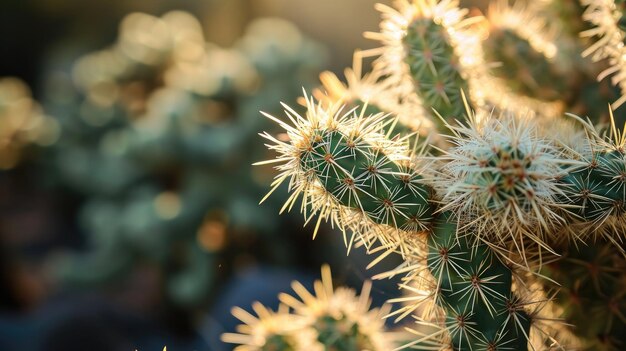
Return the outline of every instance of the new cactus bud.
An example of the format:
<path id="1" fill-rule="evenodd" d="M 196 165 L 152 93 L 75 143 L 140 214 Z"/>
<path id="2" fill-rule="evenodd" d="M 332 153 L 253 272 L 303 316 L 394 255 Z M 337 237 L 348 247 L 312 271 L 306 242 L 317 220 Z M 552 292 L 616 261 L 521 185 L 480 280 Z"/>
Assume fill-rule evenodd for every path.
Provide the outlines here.
<path id="1" fill-rule="evenodd" d="M 553 143 L 539 136 L 533 122 L 504 113 L 500 118 L 481 119 L 471 114 L 467 124 L 450 125 L 453 135 L 449 137 L 453 147 L 444 153 L 442 169 L 443 177 L 438 177 L 438 187 L 443 193 L 444 209 L 449 209 L 456 213 L 464 223 L 476 224 L 478 239 L 492 246 L 519 253 L 529 267 L 532 263 L 527 260 L 532 252 L 527 252 L 530 243 L 549 251 L 551 229 L 564 222 L 560 210 L 563 205 L 559 203 L 557 197 L 563 194 L 566 187 L 556 179 L 570 163 Z"/>

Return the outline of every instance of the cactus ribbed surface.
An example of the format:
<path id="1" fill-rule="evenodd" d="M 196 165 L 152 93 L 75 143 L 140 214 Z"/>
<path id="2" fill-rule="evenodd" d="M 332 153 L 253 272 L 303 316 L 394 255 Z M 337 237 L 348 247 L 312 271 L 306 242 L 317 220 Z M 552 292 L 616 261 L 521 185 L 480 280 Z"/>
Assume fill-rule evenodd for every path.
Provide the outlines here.
<path id="1" fill-rule="evenodd" d="M 435 223 L 432 233 L 428 236 L 428 268 L 437 282 L 438 295 L 436 301 L 447 313 L 445 323 L 455 350 L 495 350 L 506 349 L 523 350 L 527 348 L 531 321 L 524 309 L 524 305 L 519 303 L 512 291 L 512 271 L 500 261 L 486 245 L 476 245 L 469 243 L 466 236 L 457 237 L 456 222 L 450 212 L 443 212 Z"/>
<path id="2" fill-rule="evenodd" d="M 468 91 L 467 83 L 461 75 L 459 60 L 454 51 L 454 47 L 450 43 L 449 35 L 446 28 L 429 18 L 417 18 L 407 27 L 407 35 L 402 39 L 407 52 L 405 60 L 409 67 L 417 95 L 421 97 L 424 108 L 428 111 L 434 109 L 445 118 L 457 118 L 462 115 L 464 111 L 460 94 L 461 90 Z"/>
<path id="3" fill-rule="evenodd" d="M 359 211 L 375 223 L 387 225 L 406 231 L 417 231 L 425 229 L 432 217 L 432 208 L 429 202 L 432 190 L 420 182 L 421 176 L 397 163 L 408 160 L 395 161 L 385 154 L 385 146 L 370 143 L 371 136 L 367 135 L 367 131 L 361 129 L 358 118 L 355 118 L 355 126 L 344 130 L 314 129 L 310 141 L 310 145 L 305 145 L 300 155 L 303 172 L 313 171 L 325 189 L 342 205 Z"/>

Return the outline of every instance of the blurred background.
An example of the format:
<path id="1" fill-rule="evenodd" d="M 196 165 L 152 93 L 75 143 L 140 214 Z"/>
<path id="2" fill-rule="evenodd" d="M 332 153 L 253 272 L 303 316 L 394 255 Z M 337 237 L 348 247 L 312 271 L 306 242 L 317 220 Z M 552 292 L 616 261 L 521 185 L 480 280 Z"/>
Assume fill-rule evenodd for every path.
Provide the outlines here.
<path id="1" fill-rule="evenodd" d="M 294 107 L 303 87 L 310 90 L 318 85 L 318 74 L 327 69 L 339 74 L 351 65 L 353 50 L 377 47 L 377 43 L 363 39 L 363 31 L 378 31 L 379 15 L 372 0 L 96 0 L 3 0 L 0 4 L 0 246 L 0 350 L 148 350 L 233 350 L 218 339 L 220 334 L 233 331 L 237 322 L 229 311 L 234 305 L 248 309 L 254 300 L 275 308 L 278 292 L 289 292 L 292 279 L 311 287 L 322 263 L 330 263 L 338 283 L 360 288 L 362 281 L 401 262 L 393 258 L 369 271 L 365 269 L 371 259 L 359 248 L 346 255 L 343 235 L 325 225 L 313 242 L 311 225 L 305 227 L 298 210 L 278 215 L 288 191 L 281 187 L 260 206 L 275 173 L 270 166 L 252 167 L 252 163 L 276 156 L 266 151 L 258 132 L 276 130 L 258 111 L 282 116 L 281 100 Z M 376 306 L 397 294 L 396 280 L 375 281 L 372 295 Z M 475 1 L 464 1 L 465 6 L 480 5 Z"/>

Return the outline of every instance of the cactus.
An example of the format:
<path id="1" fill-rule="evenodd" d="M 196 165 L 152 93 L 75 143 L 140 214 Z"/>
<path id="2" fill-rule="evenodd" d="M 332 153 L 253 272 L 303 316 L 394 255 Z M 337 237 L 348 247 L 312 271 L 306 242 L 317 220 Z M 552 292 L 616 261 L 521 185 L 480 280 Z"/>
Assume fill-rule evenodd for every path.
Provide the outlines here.
<path id="1" fill-rule="evenodd" d="M 285 293 L 280 293 L 281 306 L 277 313 L 272 313 L 257 302 L 252 306 L 260 318 L 255 318 L 240 308 L 233 308 L 233 314 L 246 324 L 239 327 L 240 334 L 226 333 L 221 336 L 223 341 L 240 344 L 235 350 L 268 350 L 280 351 L 329 350 L 346 351 L 361 350 L 382 351 L 391 350 L 399 336 L 386 330 L 382 316 L 388 312 L 388 305 L 381 308 L 370 308 L 369 293 L 371 289 L 371 282 L 365 281 L 360 296 L 352 289 L 344 287 L 333 288 L 332 278 L 329 266 L 325 264 L 322 268 L 322 280 L 317 280 L 314 284 L 315 295 L 311 294 L 303 285 L 296 281 L 291 284 L 300 299 Z"/>
<path id="2" fill-rule="evenodd" d="M 625 71 L 626 65 L 624 61 L 623 42 L 625 34 L 620 27 L 619 24 L 623 15 L 616 6 L 616 2 L 612 0 L 593 1 L 587 0 L 581 0 L 581 4 L 586 6 L 582 18 L 593 26 L 591 29 L 585 30 L 580 34 L 584 37 L 592 37 L 597 40 L 583 52 L 583 57 L 590 56 L 593 61 L 597 61 L 607 59 L 609 63 L 610 67 L 601 72 L 598 78 L 599 80 L 612 75 L 612 84 L 620 87 L 622 96 L 611 105 L 615 110 L 626 101 L 626 86 Z"/>
<path id="3" fill-rule="evenodd" d="M 467 10 L 459 8 L 457 0 L 436 1 L 432 0 L 408 1 L 396 1 L 396 9 L 378 4 L 377 9 L 382 12 L 381 33 L 365 33 L 368 38 L 380 41 L 384 46 L 372 52 L 380 56 L 377 60 L 376 69 L 389 76 L 390 84 L 403 97 L 420 101 L 427 116 L 434 109 L 446 118 L 457 117 L 463 114 L 460 91 L 468 89 L 468 82 L 475 66 L 479 66 L 482 62 L 477 62 L 482 56 L 476 53 L 476 36 L 469 30 L 472 23 L 476 22 L 476 18 L 465 18 Z"/>
<path id="4" fill-rule="evenodd" d="M 334 75 L 325 74 L 322 78 L 327 95 L 315 94 L 320 102 L 308 97 L 305 116 L 285 106 L 290 123 L 265 114 L 284 128 L 288 137 L 279 139 L 268 133 L 262 134 L 279 157 L 262 163 L 277 163 L 278 173 L 271 192 L 287 181 L 292 194 L 282 209 L 291 209 L 302 194 L 301 210 L 307 222 L 329 220 L 343 231 L 347 247 L 364 244 L 370 253 L 380 253 L 372 265 L 397 252 L 405 261 L 396 269 L 376 276 L 382 278 L 403 275 L 401 286 L 408 295 L 390 302 L 410 303 L 391 314 L 399 319 L 413 313 L 418 325 L 406 347 L 441 350 L 518 350 L 613 349 L 620 347 L 623 295 L 620 268 L 622 262 L 626 168 L 623 131 L 619 130 L 610 109 L 610 131 L 572 114 L 566 122 L 558 117 L 566 109 L 596 111 L 606 92 L 590 95 L 586 91 L 597 86 L 585 80 L 595 68 L 569 74 L 581 61 L 565 57 L 586 44 L 570 37 L 562 40 L 558 33 L 543 37 L 540 32 L 548 25 L 537 8 L 559 10 L 556 1 L 511 6 L 502 1 L 494 2 L 481 37 L 479 17 L 465 18 L 467 11 L 459 9 L 457 1 L 396 1 L 395 8 L 377 5 L 383 16 L 380 33 L 367 33 L 366 37 L 380 41 L 384 46 L 364 53 L 376 57 L 372 71 L 360 82 L 353 71 L 347 71 L 348 85 L 342 85 Z M 582 36 L 596 40 L 583 55 L 594 54 L 594 62 L 608 57 L 611 67 L 600 73 L 599 79 L 615 73 L 613 83 L 621 87 L 623 35 L 618 25 L 622 15 L 614 1 L 580 1 L 586 8 L 583 18 L 597 27 L 584 32 Z M 439 117 L 446 142 L 432 147 L 426 142 L 417 153 L 408 131 L 389 131 L 396 120 L 408 116 L 402 107 L 419 105 L 424 109 L 415 111 L 415 118 Z M 610 317 L 588 328 L 578 298 L 592 299 L 595 312 Z M 544 89 L 552 84 L 549 72 L 568 75 L 572 80 L 547 95 Z M 501 61 L 503 69 L 499 78 L 484 65 L 485 61 Z M 397 96 L 387 108 L 381 108 L 379 97 L 391 92 Z M 516 48 L 502 56 L 495 56 L 503 45 L 515 42 Z M 551 293 L 552 283 L 545 275 L 564 285 L 561 294 Z M 528 74 L 506 76 L 515 65 Z M 586 330 L 580 332 L 563 323 L 562 318 Z M 452 122 L 451 117 L 459 119 L 465 108 L 468 121 Z M 613 103 L 614 110 L 624 101 L 623 96 Z M 369 105 L 368 88 L 376 92 Z M 538 60 L 518 60 L 521 54 Z"/>
<path id="5" fill-rule="evenodd" d="M 528 7 L 533 5 L 524 5 L 520 2 L 516 2 L 511 6 L 505 1 L 495 1 L 490 4 L 487 18 L 490 26 L 489 37 L 484 41 L 486 61 L 497 63 L 498 67 L 493 67 L 494 75 L 503 78 L 511 88 L 523 95 L 529 96 L 546 101 L 554 101 L 558 99 L 568 99 L 569 87 L 573 85 L 571 79 L 575 77 L 567 74 L 567 64 L 564 65 L 561 59 L 556 63 L 558 51 L 556 36 L 556 29 L 552 26 L 548 26 L 546 19 Z"/>
<path id="6" fill-rule="evenodd" d="M 381 47 L 355 53 L 352 67 L 345 70 L 345 84 L 333 72 L 322 72 L 320 86 L 300 99 L 301 107 L 284 104 L 287 120 L 275 117 L 277 99 L 293 101 L 302 83 L 294 81 L 317 70 L 322 50 L 284 20 L 256 20 L 240 41 L 227 49 L 205 42 L 200 24 L 186 13 L 172 12 L 159 17 L 134 13 L 121 22 L 119 36 L 110 47 L 84 56 L 65 75 L 65 86 L 54 80 L 55 91 L 44 93 L 44 115 L 25 88 L 13 81 L 0 81 L 0 133 L 0 168 L 15 167 L 27 143 L 51 143 L 55 135 L 39 135 L 50 114 L 56 116 L 62 136 L 50 149 L 51 175 L 83 201 L 78 219 L 88 235 L 89 254 L 70 256 L 57 267 L 67 280 L 84 286 L 121 278 L 141 266 L 157 269 L 168 302 L 190 309 L 207 299 L 216 279 L 215 262 L 238 230 L 271 234 L 281 229 L 267 212 L 299 206 L 306 223 L 314 222 L 314 237 L 326 221 L 341 230 L 348 252 L 359 246 L 376 256 L 370 266 L 394 256 L 402 261 L 397 268 L 378 274 L 376 278 L 399 277 L 404 296 L 390 301 L 405 303 L 398 310 L 369 309 L 369 282 L 359 298 L 353 290 L 332 288 L 329 268 L 325 267 L 313 294 L 294 282 L 295 296 L 281 294 L 277 312 L 254 302 L 255 316 L 237 307 L 232 313 L 245 324 L 222 340 L 240 345 L 237 350 L 389 350 L 399 346 L 423 350 L 554 350 L 587 349 L 616 350 L 624 348 L 624 231 L 626 227 L 626 138 L 618 126 L 625 117 L 622 105 L 626 100 L 623 0 L 472 1 L 488 13 L 484 17 L 458 0 L 396 0 L 392 6 L 376 5 L 382 16 L 379 33 L 365 33 Z M 271 205 L 253 210 L 268 168 L 252 171 L 239 165 L 268 156 L 251 136 L 263 129 L 268 148 L 279 156 L 257 164 L 273 164 L 278 172 L 269 194 L 288 188 L 289 198 L 264 197 Z M 412 314 L 416 325 L 405 325 L 414 335 L 398 339 L 384 331 L 383 315 L 402 319 Z M 282 129 L 278 134 L 255 112 L 259 109 Z M 370 73 L 362 68 L 365 57 L 375 57 Z M 564 111 L 589 113 L 588 117 L 562 116 Z M 601 115 L 608 128 L 590 119 Z M 278 239 L 266 246 L 283 247 Z"/>
<path id="7" fill-rule="evenodd" d="M 531 319 L 518 302 L 511 291 L 512 271 L 498 260 L 486 245 L 475 246 L 469 243 L 466 236 L 458 236 L 451 214 L 444 212 L 429 236 L 427 266 L 437 283 L 435 301 L 446 310 L 445 326 L 454 349 L 496 349 L 510 347 L 514 349 L 527 349 Z"/>
<path id="8" fill-rule="evenodd" d="M 564 318 L 571 326 L 586 326 L 576 328 L 575 332 L 583 341 L 582 349 L 605 350 L 619 350 L 623 348 L 624 344 L 623 336 L 626 328 L 626 307 L 624 296 L 626 290 L 623 274 L 626 262 L 623 255 L 616 251 L 613 243 L 601 239 L 594 246 L 582 246 L 568 250 L 562 259 L 546 267 L 546 273 L 555 281 L 559 283 L 559 293 L 557 297 L 564 309 Z"/>
<path id="9" fill-rule="evenodd" d="M 404 240 L 403 233 L 419 232 L 426 229 L 432 220 L 433 210 L 431 203 L 432 189 L 421 181 L 423 177 L 412 167 L 406 138 L 395 141 L 386 139 L 381 132 L 385 125 L 385 115 L 381 113 L 364 117 L 365 107 L 359 113 L 354 108 L 346 112 L 333 106 L 325 108 L 307 97 L 307 112 L 305 118 L 286 105 L 286 112 L 294 125 L 290 125 L 266 114 L 268 118 L 277 121 L 289 135 L 290 143 L 280 141 L 265 132 L 263 136 L 275 144 L 268 146 L 281 154 L 276 161 L 272 160 L 266 163 L 284 162 L 276 167 L 281 171 L 273 184 L 275 189 L 284 181 L 290 178 L 289 184 L 294 193 L 283 208 L 291 207 L 299 195 L 303 195 L 303 211 L 311 211 L 307 218 L 316 213 L 320 214 L 317 227 L 322 219 L 329 219 L 344 229 L 352 229 L 367 246 L 371 245 L 370 229 L 376 226 L 383 235 L 381 240 L 390 245 L 401 244 Z M 351 243 L 352 239 L 345 242 Z"/>
<path id="10" fill-rule="evenodd" d="M 523 290 L 513 291 L 513 269 L 501 260 L 493 249 L 499 243 L 483 244 L 477 239 L 490 225 L 458 227 L 459 219 L 444 207 L 437 209 L 437 198 L 433 187 L 427 184 L 431 179 L 423 177 L 415 166 L 424 157 L 413 153 L 413 163 L 409 163 L 409 150 L 398 141 L 386 140 L 379 132 L 386 123 L 381 115 L 363 116 L 365 107 L 342 114 L 342 110 L 317 104 L 308 97 L 306 118 L 285 106 L 292 125 L 267 115 L 281 125 L 289 135 L 289 142 L 280 141 L 265 132 L 264 137 L 275 144 L 267 145 L 281 154 L 268 163 L 281 162 L 276 168 L 281 171 L 274 184 L 275 188 L 287 179 L 294 193 L 283 208 L 291 208 L 299 195 L 303 195 L 302 210 L 309 221 L 316 212 L 320 214 L 318 221 L 329 218 L 344 230 L 349 230 L 358 235 L 358 240 L 371 248 L 376 239 L 390 250 L 398 250 L 417 266 L 425 260 L 428 272 L 435 280 L 430 288 L 436 307 L 431 311 L 444 313 L 443 331 L 433 334 L 430 341 L 445 343 L 449 341 L 454 349 L 512 346 L 516 349 L 525 348 L 529 341 L 531 327 L 542 308 L 531 309 L 544 302 L 529 302 Z M 522 146 L 523 133 L 513 129 L 509 139 L 503 134 L 501 138 L 525 150 L 521 151 L 500 145 L 502 151 L 520 156 L 524 152 L 529 155 L 540 154 L 551 146 Z M 531 156 L 534 171 L 547 167 L 543 172 L 559 171 L 559 164 L 551 159 L 546 161 Z M 559 188 L 555 178 L 545 179 L 534 175 L 519 178 L 530 178 L 547 186 Z M 425 251 L 419 249 L 419 245 L 426 245 Z M 354 239 L 350 238 L 347 243 L 350 247 Z M 495 219 L 498 210 L 492 209 Z M 484 148 L 488 151 L 494 149 L 490 146 Z M 484 205 L 475 205 L 484 210 Z M 426 320 L 437 317 L 427 316 Z"/>
<path id="11" fill-rule="evenodd" d="M 626 173 L 626 161 L 623 150 L 625 142 L 622 132 L 618 130 L 611 113 L 611 128 L 608 134 L 600 131 L 589 121 L 579 119 L 585 128 L 588 138 L 580 149 L 579 157 L 582 164 L 561 177 L 558 181 L 565 186 L 563 202 L 573 208 L 569 211 L 574 215 L 568 218 L 572 228 L 571 232 L 583 243 L 601 236 L 614 243 L 615 248 L 623 252 L 621 245 L 624 225 L 625 182 L 624 177 Z"/>

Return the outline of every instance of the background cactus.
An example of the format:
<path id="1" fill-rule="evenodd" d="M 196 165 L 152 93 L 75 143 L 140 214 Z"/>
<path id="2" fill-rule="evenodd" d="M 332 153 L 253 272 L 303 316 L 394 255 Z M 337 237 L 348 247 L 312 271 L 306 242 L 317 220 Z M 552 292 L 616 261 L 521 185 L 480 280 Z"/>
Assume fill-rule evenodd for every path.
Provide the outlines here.
<path id="1" fill-rule="evenodd" d="M 189 13 L 171 12 L 159 18 L 143 14 L 132 14 L 121 23 L 118 41 L 112 48 L 86 56 L 78 61 L 73 71 L 78 87 L 74 100 L 63 100 L 80 108 L 52 105 L 50 111 L 59 111 L 65 137 L 53 150 L 61 172 L 59 180 L 90 197 L 82 213 L 82 224 L 91 234 L 91 255 L 70 256 L 59 264 L 59 274 L 72 285 L 97 284 L 127 276 L 143 259 L 153 265 L 165 267 L 162 284 L 173 304 L 187 307 L 198 305 L 206 299 L 217 276 L 213 268 L 219 259 L 218 252 L 225 247 L 227 231 L 251 227 L 268 233 L 277 230 L 276 224 L 265 219 L 242 216 L 242 211 L 253 206 L 261 192 L 248 168 L 239 168 L 243 164 L 250 164 L 255 154 L 241 152 L 250 147 L 251 135 L 261 130 L 263 119 L 255 116 L 257 108 L 271 105 L 274 98 L 287 97 L 292 89 L 288 74 L 304 76 L 323 59 L 318 55 L 309 55 L 316 47 L 288 22 L 268 19 L 252 23 L 246 35 L 232 48 L 224 49 L 205 42 L 199 23 Z M 124 90 L 136 91 L 136 96 L 116 93 Z M 277 41 L 276 34 L 288 38 L 283 44 Z M 119 257 L 115 266 L 108 263 L 112 256 Z M 231 172 L 234 177 L 227 179 L 221 177 L 224 172 Z M 78 115 L 66 115 L 61 111 L 76 111 Z M 151 33 L 147 40 L 139 39 L 147 32 Z M 76 148 L 86 143 L 91 144 L 91 148 Z M 96 178 L 91 176 L 97 166 Z M 256 89 L 263 93 L 253 95 Z"/>
<path id="2" fill-rule="evenodd" d="M 32 97 L 30 90 L 24 82 L 16 78 L 1 78 L 0 84 L 0 169 L 10 169 L 18 163 L 22 149 L 32 143 L 47 145 L 54 143 L 58 137 L 59 129 L 56 121 L 45 115 L 40 106 Z"/>

